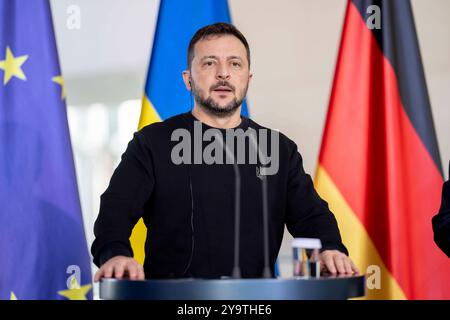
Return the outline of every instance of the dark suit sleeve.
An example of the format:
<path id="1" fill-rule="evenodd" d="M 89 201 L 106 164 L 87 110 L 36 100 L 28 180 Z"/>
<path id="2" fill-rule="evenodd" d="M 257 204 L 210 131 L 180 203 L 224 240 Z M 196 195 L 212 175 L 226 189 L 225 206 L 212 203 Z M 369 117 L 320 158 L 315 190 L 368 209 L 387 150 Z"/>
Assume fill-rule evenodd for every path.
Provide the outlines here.
<path id="1" fill-rule="evenodd" d="M 442 195 L 442 200 L 440 210 L 438 214 L 432 218 L 432 223 L 434 234 L 434 239 L 436 243 L 442 250 L 446 255 L 450 257 L 450 180 L 444 183 Z"/>
<path id="2" fill-rule="evenodd" d="M 306 174 L 303 167 L 302 158 L 297 150 L 297 146 L 291 151 L 290 162 L 290 167 L 288 176 L 287 197 L 287 208 L 286 223 L 288 230 L 293 237 L 319 238 L 322 243 L 322 250 L 338 250 L 348 255 L 348 251 L 342 242 L 336 219 L 331 211 L 329 210 L 328 205 L 317 193 L 314 187 L 310 175 Z"/>
<path id="3" fill-rule="evenodd" d="M 144 135 L 141 131 L 134 135 L 121 159 L 120 163 L 113 174 L 108 187 L 101 197 L 100 208 L 99 214 L 95 223 L 94 228 L 95 239 L 91 248 L 91 252 L 94 258 L 94 262 L 98 267 L 114 256 L 122 255 L 131 257 L 133 254 L 129 239 L 134 226 L 142 215 L 144 204 L 149 198 L 152 192 L 154 184 L 154 178 L 151 153 Z"/>

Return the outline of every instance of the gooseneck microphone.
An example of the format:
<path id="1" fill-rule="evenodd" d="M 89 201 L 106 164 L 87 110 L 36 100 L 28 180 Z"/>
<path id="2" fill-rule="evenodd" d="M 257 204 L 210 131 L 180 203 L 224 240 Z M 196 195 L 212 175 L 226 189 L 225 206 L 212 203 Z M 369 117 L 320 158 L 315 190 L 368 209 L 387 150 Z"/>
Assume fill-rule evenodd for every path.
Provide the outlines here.
<path id="1" fill-rule="evenodd" d="M 237 161 L 233 161 L 233 166 L 235 177 L 235 230 L 234 253 L 234 264 L 232 274 L 232 278 L 241 278 L 241 273 L 239 260 L 240 248 L 240 192 L 241 186 L 240 173 L 239 168 L 236 162 Z M 226 152 L 229 153 L 229 150 Z"/>
<path id="2" fill-rule="evenodd" d="M 225 150 L 227 157 L 232 161 L 233 165 L 234 172 L 235 178 L 235 196 L 234 200 L 235 219 L 234 242 L 234 261 L 232 273 L 232 277 L 237 279 L 241 278 L 241 272 L 239 259 L 240 253 L 240 202 L 241 186 L 241 182 L 240 171 L 234 154 L 223 140 L 221 135 L 218 134 L 214 136 L 221 143 Z"/>
<path id="3" fill-rule="evenodd" d="M 269 261 L 269 243 L 268 220 L 268 185 L 267 178 L 264 174 L 262 166 L 259 170 L 259 176 L 261 180 L 262 196 L 263 222 L 263 233 L 264 255 L 264 259 L 263 278 L 271 278 L 272 276 Z M 268 163 L 267 159 L 264 155 L 259 148 L 254 134 L 250 134 L 249 139 L 257 152 L 259 158 L 261 162 L 265 164 Z"/>
<path id="4" fill-rule="evenodd" d="M 268 227 L 268 185 L 266 176 L 262 176 L 262 182 L 261 180 L 262 189 L 262 193 L 263 215 L 263 221 L 264 243 L 264 261 L 263 278 L 272 278 L 271 271 L 269 264 L 269 250 Z"/>

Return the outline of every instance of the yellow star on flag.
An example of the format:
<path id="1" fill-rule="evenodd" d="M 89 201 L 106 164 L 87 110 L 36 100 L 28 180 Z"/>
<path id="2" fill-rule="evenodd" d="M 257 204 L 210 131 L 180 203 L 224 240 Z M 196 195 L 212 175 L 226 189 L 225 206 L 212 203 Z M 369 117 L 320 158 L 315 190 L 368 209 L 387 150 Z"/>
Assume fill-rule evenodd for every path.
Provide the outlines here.
<path id="1" fill-rule="evenodd" d="M 20 79 L 25 81 L 26 77 L 21 68 L 24 62 L 28 59 L 28 55 L 19 56 L 15 58 L 9 46 L 7 46 L 6 51 L 6 56 L 5 60 L 0 60 L 0 69 L 4 70 L 4 75 L 3 84 L 6 85 L 10 80 L 14 76 Z"/>
<path id="2" fill-rule="evenodd" d="M 60 85 L 61 87 L 61 98 L 63 101 L 66 97 L 66 92 L 65 87 L 64 80 L 62 76 L 63 75 L 59 75 L 52 78 L 52 81 Z"/>
<path id="3" fill-rule="evenodd" d="M 10 300 L 18 300 L 15 294 L 13 293 L 15 292 L 11 292 L 10 295 Z"/>
<path id="4" fill-rule="evenodd" d="M 58 291 L 58 294 L 67 298 L 70 300 L 87 300 L 86 295 L 90 290 L 91 290 L 92 286 L 91 284 L 85 285 L 80 287 L 80 286 L 77 282 L 75 277 L 72 277 L 71 282 L 70 288 L 67 290 Z"/>

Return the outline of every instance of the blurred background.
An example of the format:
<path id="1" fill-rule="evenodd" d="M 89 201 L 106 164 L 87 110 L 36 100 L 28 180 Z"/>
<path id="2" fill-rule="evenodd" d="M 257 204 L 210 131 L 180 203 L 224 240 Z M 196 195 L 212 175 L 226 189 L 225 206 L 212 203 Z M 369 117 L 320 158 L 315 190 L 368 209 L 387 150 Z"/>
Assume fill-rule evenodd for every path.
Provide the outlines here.
<path id="1" fill-rule="evenodd" d="M 159 0 L 51 0 L 51 6 L 61 66 L 67 92 L 68 116 L 87 240 L 90 247 L 93 240 L 93 225 L 98 213 L 100 196 L 104 191 L 126 145 L 137 128 L 159 4 Z M 346 0 L 277 0 L 229 0 L 232 21 L 246 36 L 251 46 L 253 80 L 248 92 L 248 105 L 251 118 L 265 126 L 278 129 L 296 142 L 304 159 L 305 170 L 314 176 L 330 93 L 346 5 Z M 448 179 L 447 165 L 450 158 L 450 24 L 448 18 L 450 4 L 449 0 L 413 0 L 412 5 L 443 166 L 445 179 Z M 290 235 L 286 232 L 279 258 L 281 277 L 291 275 Z M 80 29 L 68 28 L 67 20 L 74 6 L 80 10 Z"/>

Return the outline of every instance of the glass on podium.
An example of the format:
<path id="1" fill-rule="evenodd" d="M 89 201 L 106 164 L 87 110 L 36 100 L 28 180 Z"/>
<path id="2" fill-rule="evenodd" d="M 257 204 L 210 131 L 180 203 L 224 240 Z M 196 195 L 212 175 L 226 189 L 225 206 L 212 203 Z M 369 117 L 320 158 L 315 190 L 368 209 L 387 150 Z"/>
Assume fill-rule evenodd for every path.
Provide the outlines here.
<path id="1" fill-rule="evenodd" d="M 319 256 L 321 247 L 321 243 L 320 239 L 308 238 L 294 238 L 292 242 L 293 254 L 293 274 L 294 278 L 320 278 L 320 260 Z"/>

